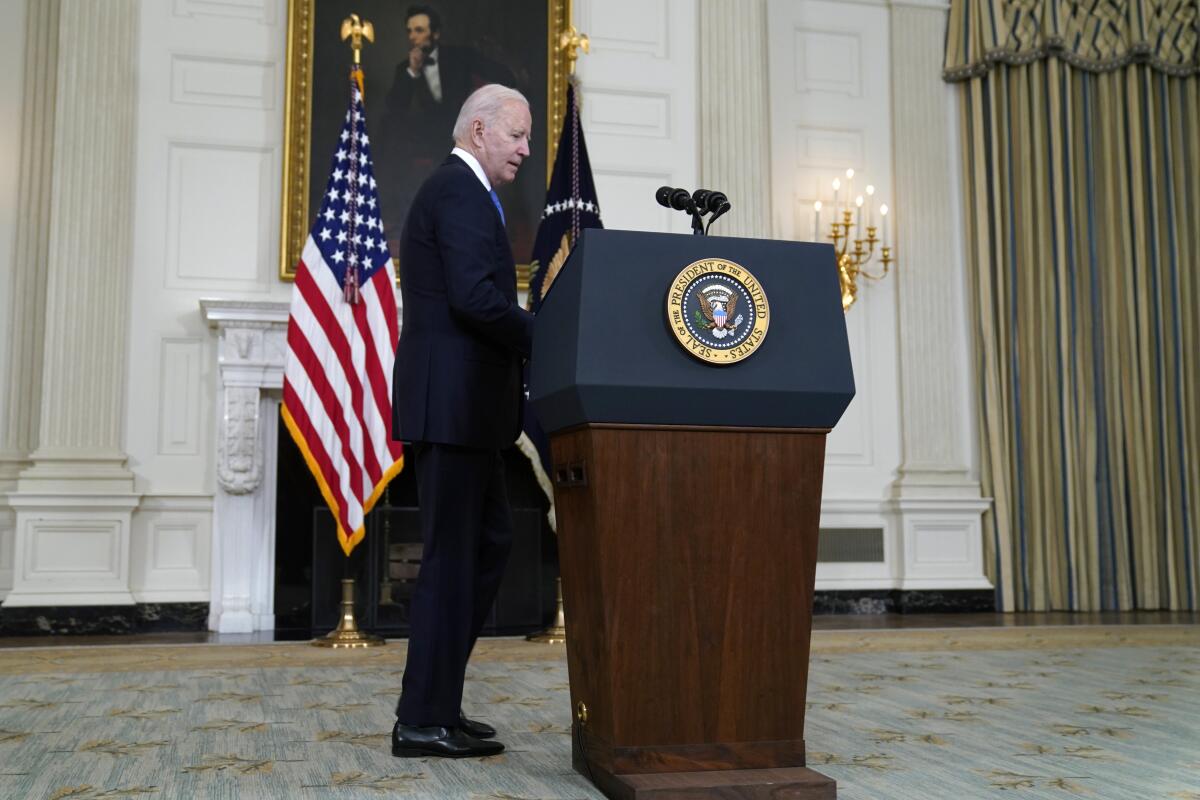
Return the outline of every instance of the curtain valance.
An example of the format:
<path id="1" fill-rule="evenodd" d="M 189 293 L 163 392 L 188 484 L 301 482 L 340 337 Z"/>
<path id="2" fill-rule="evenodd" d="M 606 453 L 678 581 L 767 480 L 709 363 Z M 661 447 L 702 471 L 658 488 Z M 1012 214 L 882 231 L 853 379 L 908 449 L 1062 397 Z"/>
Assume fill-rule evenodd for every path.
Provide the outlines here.
<path id="1" fill-rule="evenodd" d="M 997 63 L 1020 65 L 1055 56 L 1076 67 L 1093 72 L 1107 72 L 1132 63 L 1145 63 L 1164 73 L 1179 77 L 1200 74 L 1200 0 L 955 0 L 951 3 L 944 68 L 945 80 L 956 81 L 987 73 Z"/>

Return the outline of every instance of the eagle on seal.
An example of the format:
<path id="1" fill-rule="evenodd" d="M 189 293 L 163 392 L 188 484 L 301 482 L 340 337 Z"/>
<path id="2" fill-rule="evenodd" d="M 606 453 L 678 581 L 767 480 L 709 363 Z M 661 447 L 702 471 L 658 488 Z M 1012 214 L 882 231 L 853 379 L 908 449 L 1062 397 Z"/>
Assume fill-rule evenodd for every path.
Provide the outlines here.
<path id="1" fill-rule="evenodd" d="M 738 298 L 736 294 L 731 294 L 727 303 L 723 305 L 720 301 L 710 302 L 698 291 L 696 295 L 701 312 L 707 323 L 707 329 L 714 329 L 733 328 L 734 309 Z"/>

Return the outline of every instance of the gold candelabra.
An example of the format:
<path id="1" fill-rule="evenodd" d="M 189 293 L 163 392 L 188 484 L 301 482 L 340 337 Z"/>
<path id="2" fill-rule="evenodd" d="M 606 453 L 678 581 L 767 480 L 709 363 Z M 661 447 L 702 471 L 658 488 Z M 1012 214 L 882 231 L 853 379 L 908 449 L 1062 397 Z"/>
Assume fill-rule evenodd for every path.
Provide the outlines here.
<path id="1" fill-rule="evenodd" d="M 834 246 L 839 275 L 843 311 L 847 312 L 857 299 L 860 278 L 878 281 L 887 276 L 891 264 L 895 262 L 894 248 L 888 244 L 887 227 L 889 209 L 885 203 L 878 207 L 880 226 L 875 226 L 875 186 L 866 185 L 866 195 L 852 196 L 854 169 L 846 169 L 846 200 L 843 206 L 838 202 L 842 187 L 840 177 L 833 180 L 833 219 L 828 236 Z M 820 238 L 822 201 L 814 201 L 814 237 Z M 865 267 L 876 255 L 877 245 L 879 262 L 883 269 L 877 273 L 869 272 Z"/>
<path id="2" fill-rule="evenodd" d="M 859 277 L 875 281 L 880 280 L 887 276 L 890 264 L 895 260 L 891 253 L 891 247 L 880 244 L 879 260 L 882 265 L 882 271 L 875 275 L 863 268 L 873 256 L 877 242 L 875 226 L 867 226 L 865 239 L 857 238 L 851 239 L 852 219 L 852 211 L 843 211 L 843 222 L 833 222 L 830 237 L 834 244 L 839 274 L 843 311 L 848 311 L 857 298 Z M 853 240 L 853 249 L 849 246 Z"/>

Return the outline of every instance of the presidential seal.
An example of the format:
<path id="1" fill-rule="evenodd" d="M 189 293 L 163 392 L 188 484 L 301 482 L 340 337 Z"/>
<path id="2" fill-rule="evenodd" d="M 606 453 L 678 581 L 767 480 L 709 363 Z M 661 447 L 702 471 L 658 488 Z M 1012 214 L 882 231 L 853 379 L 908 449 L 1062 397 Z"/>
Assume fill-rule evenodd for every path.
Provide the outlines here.
<path id="1" fill-rule="evenodd" d="M 752 355 L 764 340 L 769 325 L 769 305 L 761 284 L 743 267 L 733 262 L 719 259 L 703 259 L 688 265 L 676 277 L 667 293 L 666 310 L 668 327 L 684 349 L 700 360 L 716 365 L 726 365 L 738 362 Z"/>

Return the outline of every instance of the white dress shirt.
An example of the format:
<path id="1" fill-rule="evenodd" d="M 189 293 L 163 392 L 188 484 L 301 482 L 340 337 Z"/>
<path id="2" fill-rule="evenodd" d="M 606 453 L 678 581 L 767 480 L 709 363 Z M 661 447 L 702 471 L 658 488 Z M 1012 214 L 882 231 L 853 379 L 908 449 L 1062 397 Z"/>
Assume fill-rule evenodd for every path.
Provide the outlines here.
<path id="1" fill-rule="evenodd" d="M 440 80 L 440 75 L 437 62 L 439 49 L 435 47 L 428 55 L 422 70 L 425 77 L 434 100 L 439 103 L 442 101 L 442 90 Z M 410 76 L 415 79 L 419 76 L 409 67 L 407 70 Z"/>
<path id="2" fill-rule="evenodd" d="M 485 174 L 481 165 L 473 154 L 457 146 L 452 149 L 452 155 L 456 155 L 463 159 L 472 170 L 483 185 L 485 189 L 491 192 L 492 188 L 490 182 Z"/>

